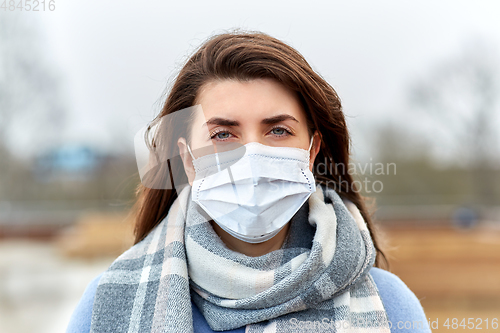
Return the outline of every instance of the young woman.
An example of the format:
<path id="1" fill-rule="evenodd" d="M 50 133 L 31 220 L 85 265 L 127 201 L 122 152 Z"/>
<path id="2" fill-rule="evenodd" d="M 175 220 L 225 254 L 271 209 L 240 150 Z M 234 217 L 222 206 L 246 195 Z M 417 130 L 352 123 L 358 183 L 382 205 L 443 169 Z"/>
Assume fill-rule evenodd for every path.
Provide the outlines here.
<path id="1" fill-rule="evenodd" d="M 424 312 L 418 300 L 398 277 L 382 269 L 386 261 L 377 241 L 375 228 L 347 166 L 349 162 L 349 136 L 339 98 L 333 88 L 315 72 L 295 49 L 265 34 L 236 32 L 213 36 L 195 52 L 180 71 L 161 112 L 148 129 L 145 136 L 152 154 L 138 190 L 135 245 L 120 256 L 108 269 L 89 284 L 70 322 L 67 332 L 344 332 L 394 332 L 403 329 L 420 332 L 430 332 Z"/>

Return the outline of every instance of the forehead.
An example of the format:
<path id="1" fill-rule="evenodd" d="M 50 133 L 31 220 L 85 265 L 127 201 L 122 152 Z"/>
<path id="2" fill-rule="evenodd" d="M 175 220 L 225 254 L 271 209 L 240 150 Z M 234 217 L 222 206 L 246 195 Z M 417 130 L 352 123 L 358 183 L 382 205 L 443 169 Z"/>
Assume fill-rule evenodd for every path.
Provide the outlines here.
<path id="1" fill-rule="evenodd" d="M 296 93 L 274 80 L 270 79 L 255 79 L 247 81 L 227 80 L 212 81 L 203 86 L 196 99 L 196 104 L 201 104 L 205 118 L 208 119 L 215 116 L 238 120 L 243 122 L 261 119 L 275 115 L 286 113 L 291 115 L 304 124 L 306 119 L 305 112 L 299 99 Z"/>

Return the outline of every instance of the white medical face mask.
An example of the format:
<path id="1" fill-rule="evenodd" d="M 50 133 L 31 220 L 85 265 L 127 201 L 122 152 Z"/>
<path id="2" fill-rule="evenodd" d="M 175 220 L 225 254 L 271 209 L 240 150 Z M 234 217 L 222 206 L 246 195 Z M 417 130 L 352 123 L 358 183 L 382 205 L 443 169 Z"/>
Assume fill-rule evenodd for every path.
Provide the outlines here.
<path id="1" fill-rule="evenodd" d="M 314 177 L 309 169 L 310 151 L 313 140 L 313 137 L 308 150 L 290 147 L 271 147 L 256 142 L 252 142 L 233 150 L 207 155 L 195 159 L 188 144 L 188 150 L 192 157 L 196 175 L 192 188 L 192 198 L 220 227 L 233 236 L 248 243 L 259 243 L 271 239 L 282 229 L 316 189 Z"/>

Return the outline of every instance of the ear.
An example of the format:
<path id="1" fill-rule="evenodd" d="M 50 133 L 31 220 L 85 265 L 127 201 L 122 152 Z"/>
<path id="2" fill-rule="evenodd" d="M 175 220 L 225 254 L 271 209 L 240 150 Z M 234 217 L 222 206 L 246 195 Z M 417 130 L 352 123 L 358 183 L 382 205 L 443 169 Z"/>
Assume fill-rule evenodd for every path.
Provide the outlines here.
<path id="1" fill-rule="evenodd" d="M 187 148 L 187 144 L 185 138 L 182 137 L 178 139 L 177 143 L 182 161 L 183 162 L 184 170 L 188 179 L 190 185 L 192 186 L 195 178 L 195 172 L 194 167 L 192 162 L 192 158 Z"/>
<path id="2" fill-rule="evenodd" d="M 313 171 L 315 159 L 320 150 L 321 144 L 321 138 L 320 133 L 316 130 L 313 135 L 313 142 L 311 148 L 310 155 L 309 168 L 311 172 Z"/>

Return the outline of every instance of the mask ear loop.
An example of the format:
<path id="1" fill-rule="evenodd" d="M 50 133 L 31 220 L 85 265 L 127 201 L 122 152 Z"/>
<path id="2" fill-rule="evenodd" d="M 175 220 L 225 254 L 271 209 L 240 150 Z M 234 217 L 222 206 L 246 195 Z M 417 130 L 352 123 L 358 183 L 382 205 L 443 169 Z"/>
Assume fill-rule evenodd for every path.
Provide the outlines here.
<path id="1" fill-rule="evenodd" d="M 310 145 L 308 151 L 310 157 L 310 151 L 313 143 L 314 135 L 311 137 Z"/>
<path id="2" fill-rule="evenodd" d="M 186 144 L 187 146 L 188 151 L 194 161 L 195 158 L 190 148 L 189 144 Z"/>
<path id="3" fill-rule="evenodd" d="M 221 171 L 219 157 L 217 152 L 216 151 L 215 156 L 217 164 L 217 167 L 219 172 Z M 194 161 L 196 159 L 193 154 L 190 148 L 189 144 L 186 144 L 186 145 L 188 149 L 188 151 Z"/>
<path id="4" fill-rule="evenodd" d="M 308 149 L 308 152 L 310 152 L 311 148 L 313 143 L 314 135 L 311 137 L 310 144 L 310 145 Z"/>

